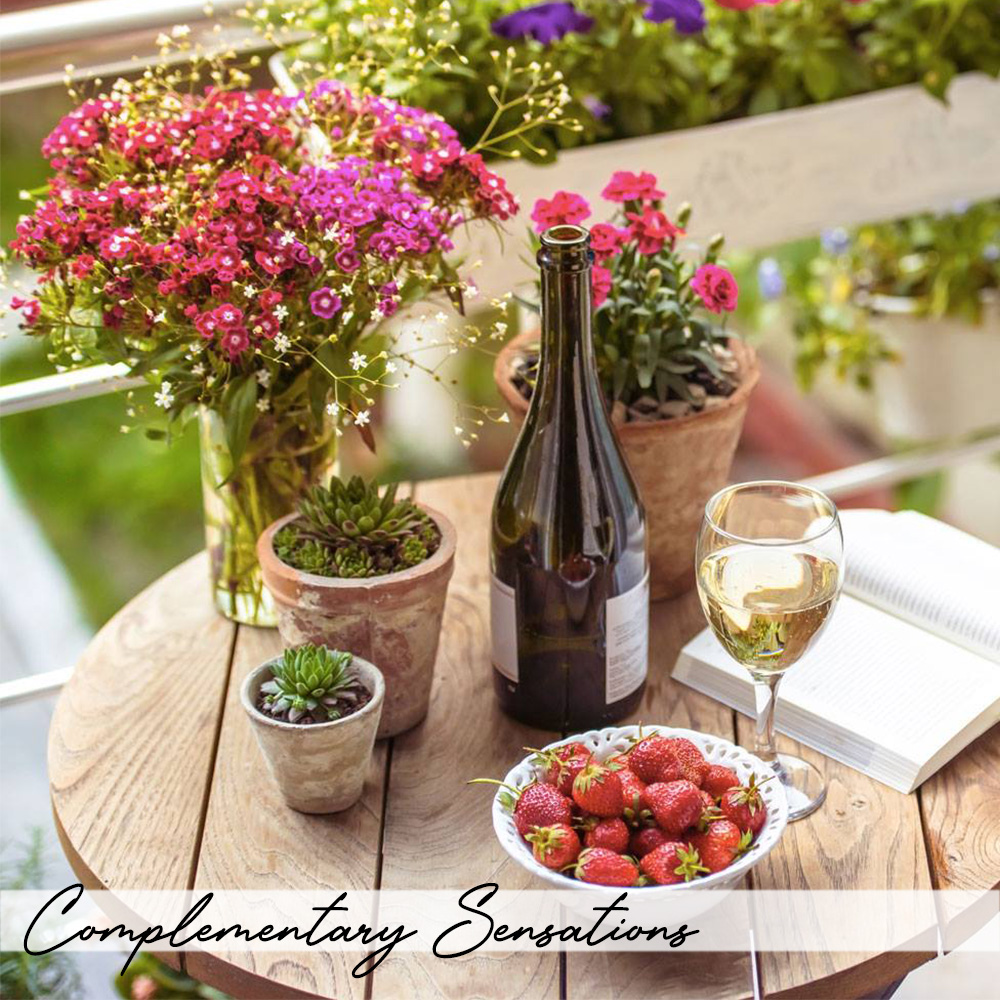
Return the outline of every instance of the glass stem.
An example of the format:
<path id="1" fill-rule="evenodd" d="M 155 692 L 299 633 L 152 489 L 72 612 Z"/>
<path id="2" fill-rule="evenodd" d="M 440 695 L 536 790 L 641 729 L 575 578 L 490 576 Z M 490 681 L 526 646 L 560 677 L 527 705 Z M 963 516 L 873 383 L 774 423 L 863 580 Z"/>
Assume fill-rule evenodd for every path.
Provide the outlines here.
<path id="1" fill-rule="evenodd" d="M 774 743 L 774 716 L 778 686 L 782 676 L 781 674 L 769 674 L 762 677 L 754 677 L 754 685 L 756 716 L 756 730 L 754 752 L 764 762 L 773 763 L 778 755 Z"/>

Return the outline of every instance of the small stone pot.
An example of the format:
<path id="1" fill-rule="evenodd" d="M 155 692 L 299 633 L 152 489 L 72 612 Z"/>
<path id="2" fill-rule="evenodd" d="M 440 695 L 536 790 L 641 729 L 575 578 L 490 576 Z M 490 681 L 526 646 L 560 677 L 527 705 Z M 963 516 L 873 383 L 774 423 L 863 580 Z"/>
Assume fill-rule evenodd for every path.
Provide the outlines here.
<path id="1" fill-rule="evenodd" d="M 441 513 L 420 505 L 435 521 L 442 535 L 438 551 L 419 565 L 395 573 L 364 579 L 330 578 L 304 573 L 282 562 L 273 551 L 274 534 L 298 515 L 292 514 L 272 523 L 259 538 L 258 553 L 265 585 L 273 595 L 278 613 L 278 627 L 285 644 L 293 648 L 310 642 L 353 652 L 378 664 L 385 678 L 386 696 L 378 738 L 392 737 L 417 725 L 427 714 L 448 585 L 453 572 L 456 538 L 454 527 Z"/>
<path id="2" fill-rule="evenodd" d="M 740 436 L 751 392 L 760 375 L 756 354 L 750 346 L 734 338 L 728 343 L 740 365 L 740 381 L 732 395 L 716 401 L 712 408 L 684 416 L 650 422 L 630 422 L 614 428 L 646 509 L 649 546 L 651 599 L 657 600 L 675 597 L 691 589 L 695 583 L 694 558 L 697 536 L 707 500 L 728 482 L 729 471 Z M 529 405 L 511 379 L 515 357 L 537 344 L 539 335 L 536 329 L 513 338 L 498 355 L 494 367 L 494 379 L 516 426 L 522 424 Z"/>
<path id="3" fill-rule="evenodd" d="M 381 672 L 370 662 L 355 656 L 352 663 L 362 683 L 372 695 L 371 700 L 357 712 L 337 720 L 309 725 L 299 725 L 283 721 L 261 713 L 255 705 L 261 686 L 272 677 L 272 668 L 279 658 L 267 661 L 249 674 L 241 687 L 241 702 L 252 724 L 256 738 L 268 767 L 288 807 L 303 813 L 322 814 L 342 811 L 355 804 L 360 797 L 370 761 L 384 702 L 385 686 Z"/>

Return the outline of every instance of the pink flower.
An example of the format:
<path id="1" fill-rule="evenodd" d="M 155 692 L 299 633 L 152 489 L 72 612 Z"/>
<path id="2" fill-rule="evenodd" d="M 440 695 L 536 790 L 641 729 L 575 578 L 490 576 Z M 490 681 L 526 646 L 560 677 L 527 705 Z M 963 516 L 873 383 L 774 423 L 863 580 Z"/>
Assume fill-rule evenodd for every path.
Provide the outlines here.
<path id="1" fill-rule="evenodd" d="M 551 200 L 543 199 L 536 201 L 531 217 L 536 225 L 536 231 L 540 233 L 553 226 L 564 224 L 578 224 L 590 216 L 590 206 L 580 195 L 563 191 L 557 191 Z"/>
<path id="2" fill-rule="evenodd" d="M 250 343 L 249 337 L 246 330 L 242 327 L 237 328 L 227 331 L 221 339 L 220 345 L 229 355 L 231 361 L 236 361 L 243 352 L 249 347 Z"/>
<path id="3" fill-rule="evenodd" d="M 609 223 L 598 223 L 590 229 L 591 241 L 591 246 L 598 260 L 602 260 L 619 252 L 628 233 Z"/>
<path id="4" fill-rule="evenodd" d="M 600 307 L 607 299 L 612 287 L 612 274 L 610 270 L 596 264 L 592 269 L 592 287 L 593 305 L 595 309 Z"/>
<path id="5" fill-rule="evenodd" d="M 30 326 L 34 325 L 39 318 L 40 310 L 40 305 L 37 299 L 25 299 L 18 296 L 13 296 L 10 303 L 12 308 L 21 311 L 25 325 Z"/>
<path id="6" fill-rule="evenodd" d="M 745 11 L 759 4 L 760 0 L 715 0 L 719 5 L 732 10 Z"/>
<path id="7" fill-rule="evenodd" d="M 665 193 L 656 187 L 657 179 L 652 173 L 644 172 L 637 175 L 629 171 L 616 171 L 612 176 L 610 181 L 602 192 L 602 197 L 608 200 L 616 202 L 624 202 L 636 200 L 643 201 L 651 201 L 665 197 Z"/>
<path id="8" fill-rule="evenodd" d="M 738 297 L 738 285 L 733 275 L 726 268 L 712 264 L 706 264 L 699 267 L 691 281 L 691 286 L 708 310 L 714 313 L 731 312 L 737 307 Z"/>
<path id="9" fill-rule="evenodd" d="M 224 303 L 221 305 L 217 306 L 213 312 L 213 317 L 218 328 L 224 331 L 230 331 L 242 328 L 243 316 L 243 311 L 239 308 L 229 303 Z"/>
<path id="10" fill-rule="evenodd" d="M 342 303 L 341 297 L 328 287 L 325 286 L 311 293 L 309 301 L 311 310 L 319 318 L 330 319 L 341 309 Z"/>
<path id="11" fill-rule="evenodd" d="M 630 220 L 629 234 L 637 243 L 639 252 L 646 255 L 658 254 L 665 242 L 673 243 L 679 235 L 683 235 L 684 231 L 675 225 L 661 212 L 646 204 L 641 215 L 633 212 L 626 213 L 626 217 Z"/>

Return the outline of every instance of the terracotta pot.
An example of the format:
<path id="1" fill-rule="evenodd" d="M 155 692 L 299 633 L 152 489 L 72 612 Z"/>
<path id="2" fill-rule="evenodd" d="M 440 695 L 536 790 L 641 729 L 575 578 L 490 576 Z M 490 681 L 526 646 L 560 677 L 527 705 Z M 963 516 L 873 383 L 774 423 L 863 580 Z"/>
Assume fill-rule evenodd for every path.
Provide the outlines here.
<path id="1" fill-rule="evenodd" d="M 265 585 L 274 597 L 278 612 L 278 627 L 285 644 L 294 647 L 310 642 L 349 651 L 376 664 L 385 676 L 386 695 L 378 737 L 385 738 L 405 731 L 420 723 L 427 713 L 448 584 L 453 572 L 457 533 L 444 515 L 420 505 L 434 519 L 441 533 L 441 545 L 431 557 L 415 567 L 387 575 L 363 579 L 328 578 L 301 572 L 282 562 L 273 551 L 273 535 L 298 515 L 288 515 L 269 526 L 258 540 L 258 553 Z"/>
<path id="2" fill-rule="evenodd" d="M 263 714 L 255 707 L 260 688 L 272 675 L 272 668 L 279 658 L 267 661 L 249 674 L 241 687 L 241 702 L 249 718 L 262 753 L 287 805 L 300 812 L 314 814 L 338 812 L 349 808 L 360 798 L 384 704 L 385 685 L 380 671 L 369 662 L 355 655 L 353 662 L 362 682 L 372 696 L 371 700 L 356 713 L 337 720 L 309 725 L 292 724 Z"/>
<path id="3" fill-rule="evenodd" d="M 615 428 L 646 509 L 649 543 L 651 599 L 656 600 L 678 596 L 694 586 L 694 550 L 706 500 L 727 483 L 730 467 L 740 436 L 749 396 L 760 374 L 755 351 L 743 342 L 733 339 L 729 344 L 740 365 L 740 382 L 734 393 L 712 409 L 686 416 L 651 422 L 632 422 Z M 497 356 L 493 376 L 515 423 L 522 423 L 529 405 L 511 380 L 513 359 L 539 340 L 537 331 L 528 331 L 511 340 Z"/>

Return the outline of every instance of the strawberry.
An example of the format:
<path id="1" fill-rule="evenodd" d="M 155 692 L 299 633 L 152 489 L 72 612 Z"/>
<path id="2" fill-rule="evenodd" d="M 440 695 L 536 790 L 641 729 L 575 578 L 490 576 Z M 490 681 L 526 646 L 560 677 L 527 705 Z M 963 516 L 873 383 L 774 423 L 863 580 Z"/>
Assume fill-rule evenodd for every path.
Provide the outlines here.
<path id="1" fill-rule="evenodd" d="M 643 780 L 648 783 L 664 780 L 674 780 L 683 776 L 679 770 L 676 759 L 670 748 L 670 741 L 665 737 L 654 735 L 641 740 L 628 752 L 629 768 Z M 661 774 L 667 774 L 671 768 L 678 769 L 675 776 L 661 779 Z"/>
<path id="2" fill-rule="evenodd" d="M 727 867 L 748 849 L 752 841 L 752 834 L 748 831 L 744 832 L 734 823 L 727 819 L 718 819 L 708 824 L 706 832 L 695 834 L 691 839 L 691 846 L 697 851 L 703 865 L 711 872 L 717 872 Z"/>
<path id="3" fill-rule="evenodd" d="M 700 791 L 702 800 L 706 810 L 717 809 L 717 805 L 715 800 L 710 793 L 701 787 Z"/>
<path id="4" fill-rule="evenodd" d="M 708 870 L 700 861 L 697 851 L 685 844 L 675 841 L 668 841 L 644 855 L 640 863 L 641 872 L 654 882 L 661 885 L 669 885 L 692 880 Z"/>
<path id="5" fill-rule="evenodd" d="M 555 870 L 560 870 L 575 861 L 581 850 L 581 844 L 577 832 L 571 827 L 562 823 L 541 827 L 536 826 L 525 838 L 531 845 L 534 858 L 546 867 Z"/>
<path id="6" fill-rule="evenodd" d="M 755 775 L 751 775 L 748 785 L 726 789 L 721 798 L 720 805 L 722 813 L 742 830 L 751 832 L 754 837 L 760 832 L 766 820 L 767 808 L 759 791 Z"/>
<path id="7" fill-rule="evenodd" d="M 639 871 L 635 863 L 627 857 L 603 848 L 585 848 L 580 854 L 572 871 L 579 880 L 593 884 L 617 886 L 635 886 L 639 877 Z"/>
<path id="8" fill-rule="evenodd" d="M 650 826 L 635 831 L 632 835 L 629 842 L 629 850 L 631 854 L 641 859 L 651 851 L 665 843 L 670 842 L 672 838 L 658 827 Z"/>
<path id="9" fill-rule="evenodd" d="M 535 750 L 532 762 L 546 768 L 545 781 L 557 787 L 562 794 L 570 796 L 572 792 L 572 785 L 576 776 L 591 759 L 592 755 L 588 748 L 583 743 L 575 742 L 547 750 Z M 530 750 L 534 748 L 524 748 Z"/>
<path id="10" fill-rule="evenodd" d="M 562 823 L 569 825 L 572 820 L 572 802 L 552 785 L 533 782 L 522 788 L 513 787 L 495 779 L 479 778 L 471 779 L 469 783 L 498 784 L 503 790 L 500 794 L 500 800 L 505 809 L 513 813 L 514 824 L 523 838 L 536 826 L 547 826 Z"/>
<path id="11" fill-rule="evenodd" d="M 590 848 L 604 848 L 619 853 L 623 853 L 628 849 L 629 839 L 629 830 L 624 820 L 618 817 L 599 819 L 595 817 L 590 817 L 583 822 L 585 831 L 583 839 L 584 846 Z"/>
<path id="12" fill-rule="evenodd" d="M 572 795 L 575 802 L 586 812 L 602 817 L 613 817 L 622 815 L 624 806 L 621 782 L 617 772 L 594 761 L 590 761 L 577 775 L 573 783 Z"/>
<path id="13" fill-rule="evenodd" d="M 671 738 L 666 741 L 681 770 L 681 776 L 700 787 L 709 765 L 696 745 L 686 738 Z M 674 779 L 664 776 L 665 772 L 656 780 L 667 781 Z"/>
<path id="14" fill-rule="evenodd" d="M 704 808 L 704 804 L 699 788 L 689 781 L 683 779 L 676 781 L 649 785 L 646 790 L 646 798 L 658 824 L 667 832 L 676 835 L 681 833 L 698 821 Z"/>
<path id="15" fill-rule="evenodd" d="M 631 826 L 638 827 L 652 821 L 652 816 L 645 797 L 646 785 L 639 777 L 629 770 L 618 771 L 623 791 L 624 813 L 625 819 Z"/>
<path id="16" fill-rule="evenodd" d="M 709 766 L 703 779 L 701 787 L 712 795 L 714 799 L 718 800 L 728 788 L 740 786 L 740 780 L 734 771 L 722 765 L 714 764 Z"/>

